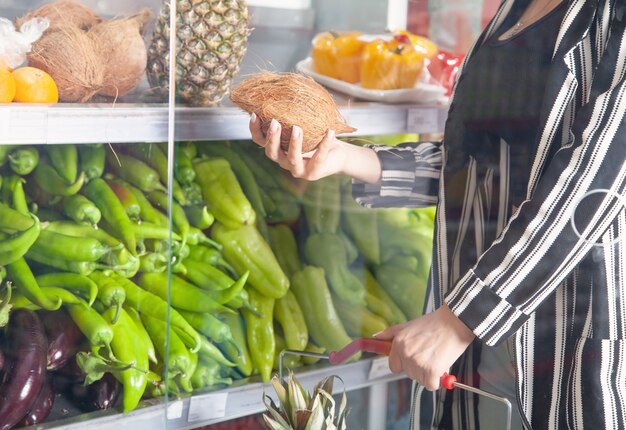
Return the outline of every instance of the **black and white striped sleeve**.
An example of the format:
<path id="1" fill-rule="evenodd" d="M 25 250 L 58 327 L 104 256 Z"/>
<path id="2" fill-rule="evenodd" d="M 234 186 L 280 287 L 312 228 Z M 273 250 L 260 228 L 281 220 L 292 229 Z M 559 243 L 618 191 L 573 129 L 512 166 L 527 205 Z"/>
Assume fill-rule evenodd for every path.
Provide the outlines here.
<path id="1" fill-rule="evenodd" d="M 367 207 L 422 207 L 436 205 L 442 159 L 440 142 L 420 142 L 418 143 L 404 143 L 394 147 L 378 145 L 366 145 L 376 151 L 380 160 L 382 168 L 381 180 L 375 184 L 369 184 L 358 181 L 353 181 L 353 196 L 358 203 Z"/>

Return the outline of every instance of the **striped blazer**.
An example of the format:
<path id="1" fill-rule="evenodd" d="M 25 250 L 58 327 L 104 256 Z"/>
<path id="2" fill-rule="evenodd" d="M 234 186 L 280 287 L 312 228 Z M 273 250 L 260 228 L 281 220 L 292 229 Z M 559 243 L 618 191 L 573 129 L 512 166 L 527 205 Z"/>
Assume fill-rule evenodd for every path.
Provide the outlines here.
<path id="1" fill-rule="evenodd" d="M 510 162 L 507 144 L 502 142 L 496 162 L 486 166 L 454 147 L 460 145 L 446 132 L 460 126 L 449 114 L 443 143 L 406 144 L 395 148 L 375 146 L 383 167 L 382 180 L 376 185 L 355 183 L 353 189 L 356 200 L 363 205 L 391 207 L 437 205 L 437 221 L 427 308 L 434 309 L 445 301 L 478 338 L 451 370 L 472 385 L 480 357 L 481 344 L 496 345 L 508 338 L 514 339 L 517 403 L 529 429 L 626 429 L 626 11 L 625 0 L 567 0 L 567 9 L 560 28 L 541 112 L 541 122 L 525 201 L 513 212 L 509 206 Z M 477 429 L 476 396 L 460 390 L 437 391 L 433 427 L 449 429 Z M 471 61 L 472 53 L 502 22 L 513 6 L 530 0 L 505 0 L 466 58 Z M 450 213 L 451 194 L 463 202 Z M 487 224 L 496 226 L 493 237 L 484 228 Z M 486 214 L 496 212 L 497 219 L 485 220 Z"/>

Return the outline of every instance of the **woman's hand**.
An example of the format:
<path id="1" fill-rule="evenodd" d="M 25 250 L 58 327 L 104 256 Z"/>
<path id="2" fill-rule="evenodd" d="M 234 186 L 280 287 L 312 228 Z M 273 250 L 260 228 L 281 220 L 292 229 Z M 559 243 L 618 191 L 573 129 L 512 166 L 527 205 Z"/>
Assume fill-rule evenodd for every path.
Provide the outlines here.
<path id="1" fill-rule="evenodd" d="M 262 132 L 261 123 L 256 115 L 252 113 L 249 128 L 254 142 L 265 149 L 266 156 L 277 163 L 283 168 L 291 172 L 294 177 L 309 180 L 315 180 L 335 174 L 344 174 L 366 182 L 375 183 L 381 178 L 381 167 L 378 158 L 373 150 L 342 142 L 336 138 L 333 130 L 329 130 L 323 140 L 316 149 L 307 153 L 302 153 L 303 132 L 301 128 L 293 125 L 289 149 L 285 152 L 280 146 L 281 125 L 278 121 L 272 120 L 267 135 Z"/>
<path id="2" fill-rule="evenodd" d="M 393 326 L 376 335 L 376 339 L 386 339 L 393 340 L 389 361 L 390 369 L 396 373 L 404 371 L 408 377 L 416 381 L 429 390 L 434 390 L 440 387 L 440 378 L 466 349 L 475 337 L 472 331 L 460 320 L 455 316 L 446 304 L 435 311 L 403 324 Z"/>

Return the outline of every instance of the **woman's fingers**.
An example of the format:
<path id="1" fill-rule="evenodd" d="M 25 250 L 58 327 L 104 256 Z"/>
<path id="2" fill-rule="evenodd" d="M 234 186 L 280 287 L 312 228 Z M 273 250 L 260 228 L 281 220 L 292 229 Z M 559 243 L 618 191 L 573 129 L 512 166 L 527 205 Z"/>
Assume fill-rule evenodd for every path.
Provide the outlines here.
<path id="1" fill-rule="evenodd" d="M 294 177 L 298 178 L 304 174 L 304 161 L 302 155 L 303 131 L 299 126 L 293 125 L 292 130 L 291 137 L 289 146 L 286 157 L 287 159 L 287 167 Z"/>
<path id="2" fill-rule="evenodd" d="M 250 117 L 249 128 L 251 135 L 252 139 L 256 144 L 260 146 L 265 146 L 266 138 L 261 128 L 261 122 L 256 114 L 252 113 Z"/>
<path id="3" fill-rule="evenodd" d="M 265 144 L 265 152 L 267 157 L 276 162 L 279 162 L 280 153 L 281 149 L 280 148 L 281 126 L 279 122 L 272 118 L 267 134 Z"/>

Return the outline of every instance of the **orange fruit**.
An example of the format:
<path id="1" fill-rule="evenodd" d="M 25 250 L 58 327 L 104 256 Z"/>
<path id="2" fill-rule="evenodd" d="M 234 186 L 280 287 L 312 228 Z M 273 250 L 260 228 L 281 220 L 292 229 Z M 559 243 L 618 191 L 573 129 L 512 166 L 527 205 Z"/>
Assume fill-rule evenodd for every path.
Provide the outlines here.
<path id="1" fill-rule="evenodd" d="M 8 103 L 12 102 L 15 96 L 16 92 L 16 83 L 10 69 L 4 63 L 0 61 L 0 103 Z"/>
<path id="2" fill-rule="evenodd" d="M 14 102 L 35 103 L 58 103 L 58 88 L 52 77 L 47 73 L 42 70 L 32 67 L 22 67 L 13 71 L 13 76 L 16 82 L 16 92 Z"/>

